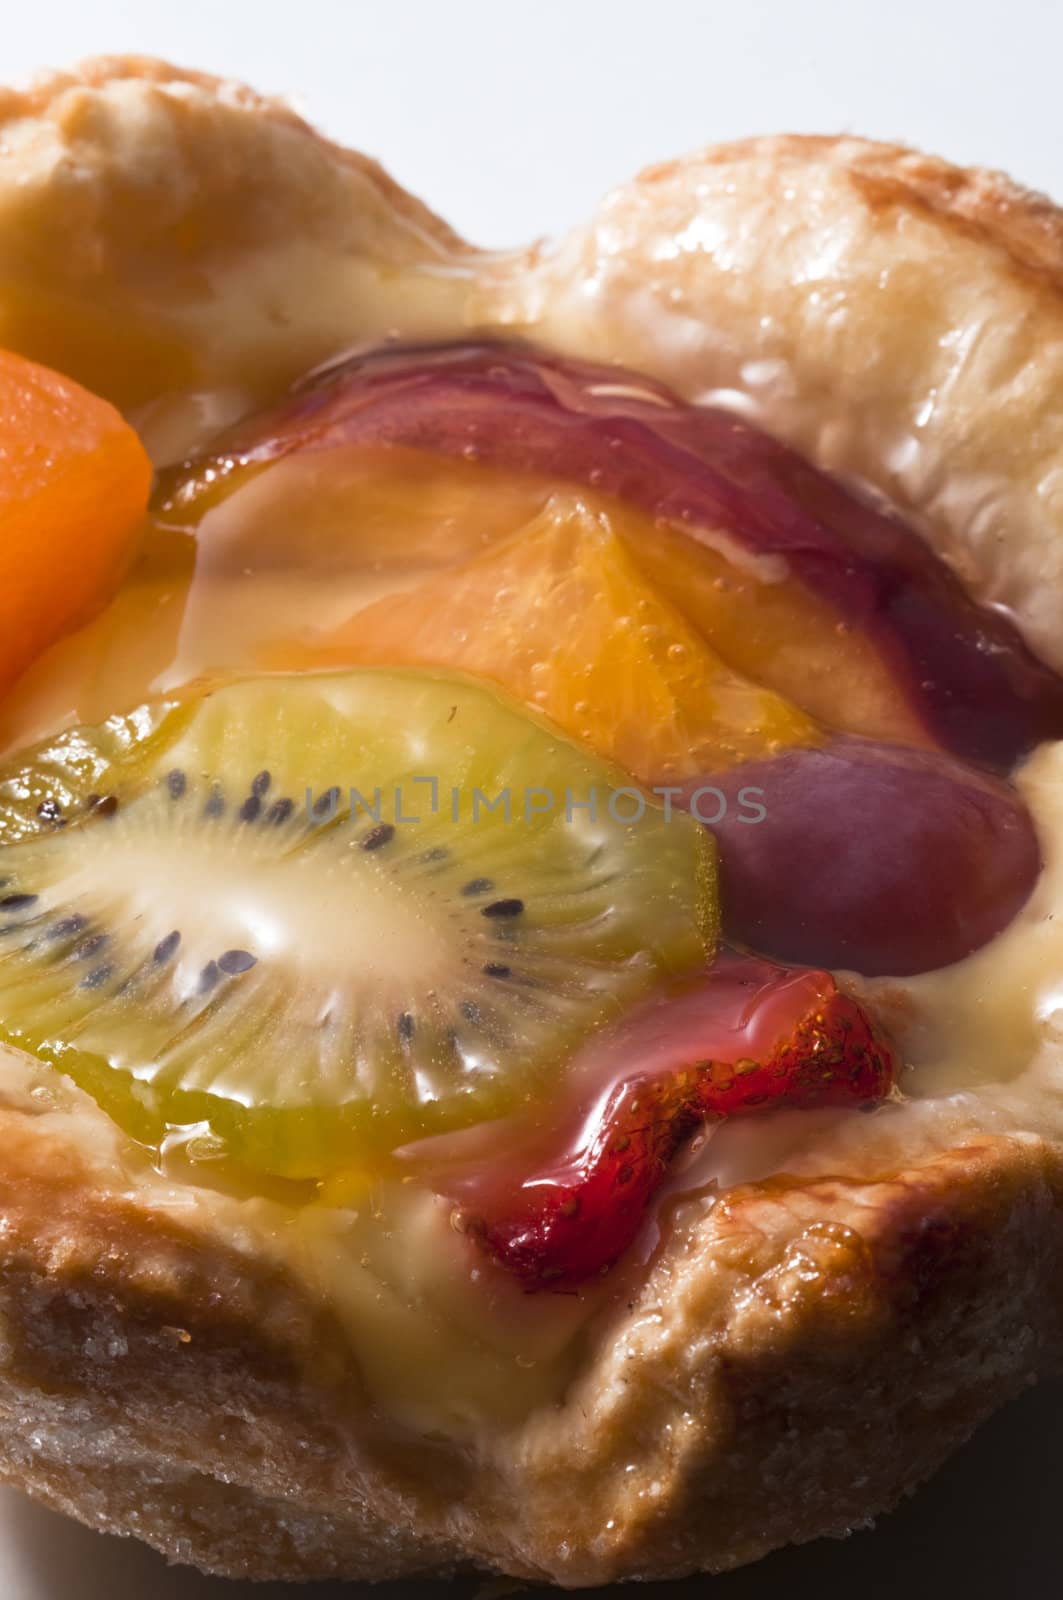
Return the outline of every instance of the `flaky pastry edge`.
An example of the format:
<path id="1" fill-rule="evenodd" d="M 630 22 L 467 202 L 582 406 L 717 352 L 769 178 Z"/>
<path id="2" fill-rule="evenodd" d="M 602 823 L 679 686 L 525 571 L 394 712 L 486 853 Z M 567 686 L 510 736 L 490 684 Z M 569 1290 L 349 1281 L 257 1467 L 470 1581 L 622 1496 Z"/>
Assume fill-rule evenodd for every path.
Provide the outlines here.
<path id="1" fill-rule="evenodd" d="M 573 1586 L 734 1566 L 778 1545 L 856 1527 L 915 1485 L 1001 1401 L 1059 1361 L 1060 1149 L 1031 1132 L 980 1132 L 905 1163 L 888 1139 L 858 1172 L 752 1182 L 694 1202 L 625 1304 L 598 1324 L 587 1362 L 561 1403 L 470 1444 L 396 1429 L 366 1391 L 339 1318 L 305 1284 L 261 1254 L 227 1198 L 165 1186 L 86 1096 L 43 1066 L 7 1061 L 0 1113 L 0 1474 L 42 1500 L 99 1528 L 138 1535 L 176 1559 L 235 1576 L 380 1578 L 481 1568 Z M 61 366 L 135 411 L 176 390 L 229 390 L 239 410 L 344 346 L 386 336 L 447 337 L 471 328 L 521 333 L 653 371 L 690 396 L 740 402 L 823 464 L 875 486 L 915 517 L 979 596 L 1009 604 L 1035 646 L 1044 642 L 1038 589 L 1063 594 L 1056 491 L 1047 468 L 1063 430 L 1063 218 L 998 175 L 964 172 L 906 150 L 848 139 L 751 140 L 650 170 L 559 247 L 496 257 L 472 250 L 374 165 L 321 139 L 288 109 L 240 87 L 154 62 L 106 59 L 0 99 L 0 341 Z M 985 359 L 1008 373 L 1037 449 L 986 451 L 984 373 L 974 358 L 935 360 L 966 286 L 984 349 L 990 299 L 1039 350 L 1025 385 L 1019 350 Z M 981 453 L 981 474 L 966 503 L 942 486 L 942 467 Z M 913 436 L 932 389 L 941 415 L 917 464 L 904 469 L 904 440 Z M 885 273 L 891 314 L 880 326 L 866 293 L 871 269 Z M 819 279 L 794 270 L 815 255 L 817 227 L 834 252 Z"/>

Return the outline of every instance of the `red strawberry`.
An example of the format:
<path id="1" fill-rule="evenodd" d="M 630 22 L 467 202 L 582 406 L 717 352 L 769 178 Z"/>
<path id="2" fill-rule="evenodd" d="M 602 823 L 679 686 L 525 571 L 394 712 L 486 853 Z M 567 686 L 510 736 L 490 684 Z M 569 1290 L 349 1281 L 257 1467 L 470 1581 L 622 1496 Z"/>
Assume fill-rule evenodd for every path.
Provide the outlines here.
<path id="1" fill-rule="evenodd" d="M 420 1165 L 432 1186 L 456 1202 L 461 1225 L 530 1289 L 571 1289 L 609 1268 L 633 1242 L 654 1194 L 681 1147 L 706 1120 L 770 1109 L 868 1103 L 886 1095 L 894 1079 L 894 1059 L 861 1008 L 823 971 L 780 968 L 759 959 L 724 956 L 693 989 L 656 1000 L 593 1039 L 571 1066 L 572 1094 L 549 1122 L 532 1127 L 518 1118 L 410 1147 L 405 1154 Z"/>

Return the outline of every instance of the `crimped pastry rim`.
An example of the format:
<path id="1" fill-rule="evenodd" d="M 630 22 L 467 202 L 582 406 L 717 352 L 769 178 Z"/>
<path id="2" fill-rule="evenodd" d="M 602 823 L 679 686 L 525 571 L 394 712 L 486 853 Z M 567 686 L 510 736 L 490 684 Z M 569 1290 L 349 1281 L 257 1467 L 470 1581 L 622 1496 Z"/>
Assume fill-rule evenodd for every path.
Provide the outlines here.
<path id="1" fill-rule="evenodd" d="M 663 1249 L 627 1314 L 607 1328 L 562 1408 L 484 1441 L 476 1452 L 383 1429 L 358 1380 L 340 1327 L 305 1285 L 225 1236 L 225 1207 L 202 1194 L 183 1219 L 162 1210 L 157 1186 L 114 1157 L 114 1129 L 81 1092 L 35 1068 L 43 1102 L 15 1081 L 5 1096 L 0 1192 L 5 1339 L 0 1378 L 0 1470 L 11 1482 L 99 1527 L 136 1532 L 174 1557 L 234 1575 L 382 1577 L 476 1566 L 572 1586 L 733 1566 L 781 1543 L 851 1528 L 913 1486 L 998 1403 L 1059 1359 L 1060 1149 L 1049 1140 L 978 1132 L 905 1168 L 739 1187 Z M 244 90 L 152 61 L 104 60 L 0 100 L 0 125 L 9 131 L 54 121 L 61 155 L 30 201 L 80 182 L 61 141 L 81 149 L 118 85 L 134 87 L 137 113 L 179 119 L 183 139 L 198 126 L 196 107 L 226 109 L 201 124 L 219 138 L 234 117 L 265 150 L 277 138 L 340 180 L 315 244 L 325 255 L 345 203 L 377 207 L 371 241 L 397 276 L 441 273 L 441 300 L 425 309 L 425 323 L 557 331 L 551 275 L 586 286 L 593 239 L 579 233 L 556 251 L 492 258 L 472 251 L 374 165 L 323 141 L 287 109 Z M 606 204 L 604 228 L 652 214 L 706 164 L 791 163 L 841 173 L 863 204 L 905 222 L 917 215 L 1014 276 L 1036 322 L 1063 315 L 1063 219 L 1051 204 L 992 174 L 967 174 L 900 148 L 848 139 L 753 140 L 654 168 Z M 296 320 L 279 342 L 269 382 L 318 358 L 323 333 Z M 3 232 L 27 202 L 0 169 L 0 310 L 16 273 Z M 599 354 L 610 333 L 585 317 L 568 343 Z M 151 296 L 151 277 L 117 274 L 121 294 Z M 239 341 L 216 353 L 226 382 L 239 373 Z M 196 289 L 180 336 L 198 338 Z M 196 360 L 210 368 L 207 318 Z M 218 1440 L 217 1415 L 230 1416 L 229 1438 Z M 104 1463 L 95 1446 L 102 1429 L 111 1443 Z M 932 537 L 935 511 L 915 506 Z M 342 229 L 342 252 L 357 254 L 357 242 Z M 249 268 L 237 249 L 232 281 Z"/>

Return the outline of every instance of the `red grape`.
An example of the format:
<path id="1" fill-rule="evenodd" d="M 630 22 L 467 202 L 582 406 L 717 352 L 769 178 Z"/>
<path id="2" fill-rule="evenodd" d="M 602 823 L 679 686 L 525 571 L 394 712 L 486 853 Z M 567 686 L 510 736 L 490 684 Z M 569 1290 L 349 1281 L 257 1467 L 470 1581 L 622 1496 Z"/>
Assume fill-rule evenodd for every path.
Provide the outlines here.
<path id="1" fill-rule="evenodd" d="M 677 803 L 689 805 L 700 788 L 694 814 L 711 826 L 719 845 L 724 927 L 728 937 L 776 959 L 877 974 L 909 975 L 953 963 L 989 941 L 1009 923 L 1030 894 L 1042 864 L 1034 825 L 1019 793 L 1009 785 L 940 754 L 841 738 L 824 748 L 796 749 L 687 784 Z"/>

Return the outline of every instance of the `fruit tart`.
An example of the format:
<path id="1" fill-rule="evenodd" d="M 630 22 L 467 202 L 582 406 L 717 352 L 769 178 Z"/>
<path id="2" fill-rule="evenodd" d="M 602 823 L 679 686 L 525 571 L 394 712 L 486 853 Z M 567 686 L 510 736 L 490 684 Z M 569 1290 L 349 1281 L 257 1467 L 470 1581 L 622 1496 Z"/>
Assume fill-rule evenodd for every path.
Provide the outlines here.
<path id="1" fill-rule="evenodd" d="M 559 246 L 498 255 L 472 249 L 375 167 L 244 88 L 143 60 L 101 60 L 0 99 L 0 611 L 0 1474 L 48 1505 L 212 1571 L 261 1578 L 380 1578 L 477 1570 L 571 1586 L 726 1569 L 789 1541 L 850 1530 L 918 1484 L 995 1406 L 1059 1362 L 1063 1227 L 1063 638 L 1063 227 L 1053 206 L 1002 179 L 858 139 L 760 138 L 650 169 Z"/>

